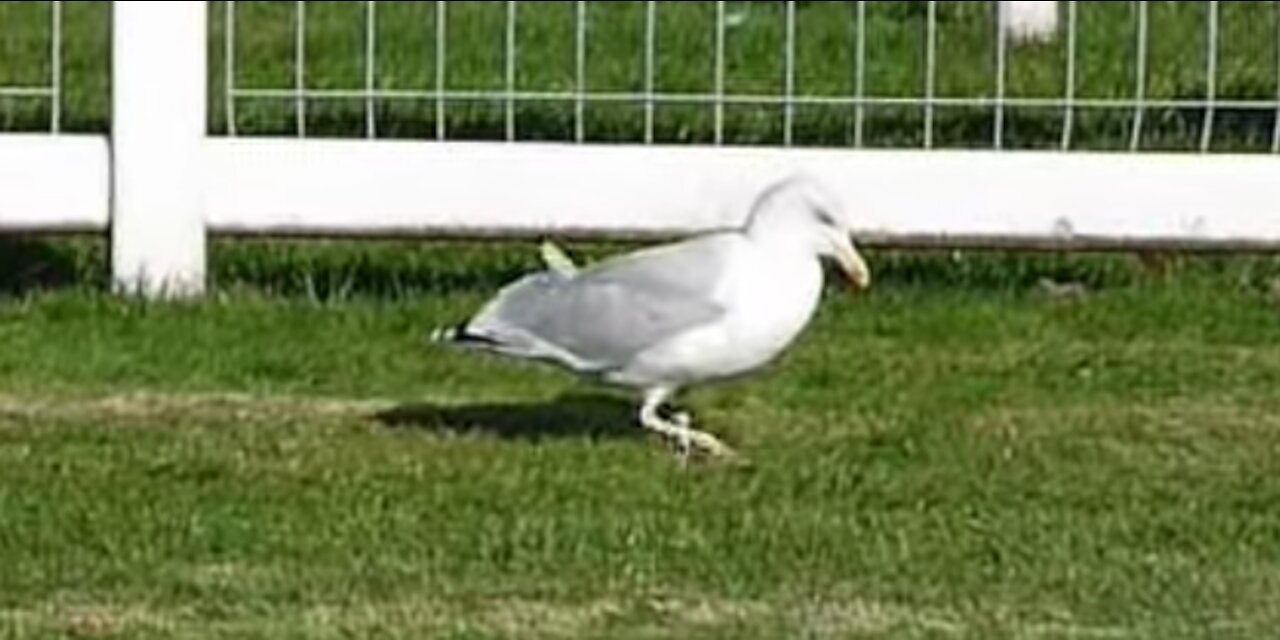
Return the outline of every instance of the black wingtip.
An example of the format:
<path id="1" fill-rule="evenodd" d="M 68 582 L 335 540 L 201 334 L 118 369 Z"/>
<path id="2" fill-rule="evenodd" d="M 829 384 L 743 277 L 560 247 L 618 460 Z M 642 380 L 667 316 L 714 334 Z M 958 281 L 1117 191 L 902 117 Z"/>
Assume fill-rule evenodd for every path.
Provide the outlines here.
<path id="1" fill-rule="evenodd" d="M 451 343 L 457 341 L 461 335 L 465 333 L 465 325 L 452 325 L 454 326 L 441 327 L 434 330 L 429 334 L 428 341 L 432 343 Z"/>
<path id="2" fill-rule="evenodd" d="M 439 328 L 433 331 L 429 337 L 429 342 L 462 345 L 475 345 L 479 344 L 488 345 L 496 344 L 495 340 L 481 334 L 471 332 L 467 323 Z"/>

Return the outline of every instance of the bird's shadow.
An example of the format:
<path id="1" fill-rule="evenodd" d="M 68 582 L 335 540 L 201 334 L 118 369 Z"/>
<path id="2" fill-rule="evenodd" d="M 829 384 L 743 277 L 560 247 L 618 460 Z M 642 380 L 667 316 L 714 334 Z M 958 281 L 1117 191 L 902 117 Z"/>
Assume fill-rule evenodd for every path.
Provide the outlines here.
<path id="1" fill-rule="evenodd" d="M 558 397 L 548 402 L 473 404 L 469 405 L 405 404 L 376 414 L 375 419 L 386 427 L 396 429 L 413 429 L 442 434 L 480 434 L 505 440 L 538 441 L 561 438 L 641 438 L 644 432 L 636 424 L 635 407 L 621 399 L 604 395 L 587 395 L 571 394 Z"/>

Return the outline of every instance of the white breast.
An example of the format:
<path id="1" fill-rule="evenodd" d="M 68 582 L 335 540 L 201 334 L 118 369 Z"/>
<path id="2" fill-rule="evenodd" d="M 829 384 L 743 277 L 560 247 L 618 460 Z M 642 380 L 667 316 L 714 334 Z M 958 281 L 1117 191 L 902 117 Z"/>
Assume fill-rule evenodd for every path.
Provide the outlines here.
<path id="1" fill-rule="evenodd" d="M 728 359 L 729 369 L 751 369 L 769 362 L 794 341 L 811 319 L 819 301 L 822 288 L 822 270 L 819 262 L 811 256 L 791 254 L 773 254 L 754 249 L 747 264 L 725 289 L 725 304 L 730 311 L 721 328 L 733 349 Z"/>
<path id="2" fill-rule="evenodd" d="M 809 256 L 768 252 L 747 240 L 735 249 L 729 276 L 722 282 L 714 297 L 727 309 L 726 315 L 715 323 L 684 333 L 643 354 L 629 369 L 627 376 L 631 382 L 643 384 L 661 383 L 679 386 L 701 381 L 737 376 L 754 370 L 773 360 L 796 339 L 812 317 L 820 298 L 822 287 L 822 270 L 819 261 Z"/>

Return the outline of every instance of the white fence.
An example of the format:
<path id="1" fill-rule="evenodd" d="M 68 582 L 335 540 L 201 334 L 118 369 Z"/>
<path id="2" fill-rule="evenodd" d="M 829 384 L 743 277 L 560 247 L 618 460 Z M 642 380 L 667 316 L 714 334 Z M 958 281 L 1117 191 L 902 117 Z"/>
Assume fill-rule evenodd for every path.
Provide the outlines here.
<path id="1" fill-rule="evenodd" d="M 111 230 L 114 275 L 122 290 L 193 295 L 204 288 L 207 233 L 327 235 L 670 234 L 736 225 L 746 203 L 764 183 L 792 171 L 807 171 L 827 181 L 857 213 L 863 243 L 1081 247 L 1280 247 L 1280 98 L 1280 8 L 1266 4 L 1267 42 L 1276 49 L 1256 59 L 1272 80 L 1267 97 L 1225 98 L 1220 91 L 1220 2 L 1204 2 L 1203 96 L 1149 96 L 1149 3 L 1133 2 L 1133 93 L 1122 98 L 1081 95 L 1079 4 L 1035 2 L 1001 2 L 1003 31 L 1032 41 L 996 37 L 990 94 L 946 96 L 940 2 L 921 2 L 923 43 L 919 95 L 876 95 L 868 86 L 874 68 L 871 12 L 893 3 L 848 2 L 852 38 L 843 58 L 853 65 L 847 94 L 805 91 L 806 71 L 817 62 L 803 60 L 804 8 L 791 1 L 780 8 L 777 91 L 754 91 L 733 85 L 730 40 L 740 23 L 778 3 L 709 2 L 707 88 L 672 90 L 660 86 L 663 2 L 639 3 L 640 90 L 589 87 L 594 4 L 493 2 L 501 9 L 501 87 L 455 87 L 450 84 L 451 3 L 418 3 L 433 10 L 429 82 L 412 89 L 386 87 L 378 70 L 380 2 L 357 2 L 364 24 L 360 87 L 320 87 L 308 77 L 308 58 L 326 53 L 308 46 L 307 2 L 207 4 L 203 2 L 113 2 L 112 122 L 109 136 L 61 132 L 61 2 L 49 3 L 52 52 L 47 86 L 3 87 L 0 94 L 52 100 L 49 133 L 0 135 L 0 231 Z M 286 5 L 293 9 L 290 73 L 285 85 L 241 86 L 243 15 L 248 5 Z M 521 12 L 550 10 L 537 5 L 565 5 L 572 20 L 568 82 L 549 88 L 520 87 L 521 53 L 549 41 L 520 39 Z M 1011 71 L 1024 48 L 1051 47 L 1063 53 L 1061 93 L 1049 97 L 1012 94 Z M 1149 111 L 1190 109 L 1199 125 L 1197 153 L 1143 150 Z M 1080 121 L 1088 110 L 1119 110 L 1129 114 L 1128 152 L 1077 149 Z M 866 142 L 872 109 L 920 108 L 919 145 L 874 148 Z M 1268 136 L 1265 153 L 1215 152 L 1215 124 L 1227 110 L 1261 117 Z M 1005 144 L 1015 109 L 1048 109 L 1061 124 L 1052 149 L 1010 150 Z M 947 147 L 941 130 L 943 109 L 990 110 L 992 123 L 986 148 Z M 484 141 L 453 135 L 448 117 L 457 104 L 491 102 L 502 112 L 499 140 Z M 432 135 L 383 140 L 379 108 L 393 103 L 427 102 Z M 363 105 L 363 136 L 311 138 L 315 105 L 327 102 Z M 593 143 L 590 110 L 631 106 L 640 109 L 635 139 L 622 144 Z M 565 140 L 522 139 L 522 110 L 553 102 L 569 109 Z M 706 143 L 664 143 L 667 107 L 709 109 Z M 850 116 L 849 143 L 804 143 L 805 110 L 830 108 Z M 247 135 L 240 128 L 245 101 L 289 106 L 291 134 Z M 759 145 L 734 142 L 735 108 L 776 109 L 776 138 Z M 220 22 L 221 57 L 206 60 L 211 15 Z M 221 64 L 221 95 L 208 96 L 210 62 Z M 223 131 L 210 135 L 207 125 L 211 103 L 225 123 Z"/>

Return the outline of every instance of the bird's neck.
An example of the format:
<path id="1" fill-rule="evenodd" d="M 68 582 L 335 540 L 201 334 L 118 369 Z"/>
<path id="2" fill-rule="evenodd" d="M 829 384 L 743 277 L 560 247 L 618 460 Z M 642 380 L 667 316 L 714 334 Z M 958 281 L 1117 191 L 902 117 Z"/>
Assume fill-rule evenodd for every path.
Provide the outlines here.
<path id="1" fill-rule="evenodd" d="M 782 253 L 807 256 L 812 256 L 813 252 L 810 234 L 784 211 L 766 211 L 753 218 L 745 230 L 745 235 L 755 243 L 776 253 Z"/>

